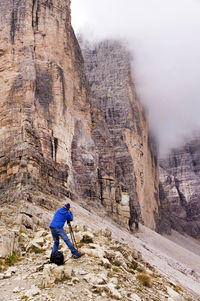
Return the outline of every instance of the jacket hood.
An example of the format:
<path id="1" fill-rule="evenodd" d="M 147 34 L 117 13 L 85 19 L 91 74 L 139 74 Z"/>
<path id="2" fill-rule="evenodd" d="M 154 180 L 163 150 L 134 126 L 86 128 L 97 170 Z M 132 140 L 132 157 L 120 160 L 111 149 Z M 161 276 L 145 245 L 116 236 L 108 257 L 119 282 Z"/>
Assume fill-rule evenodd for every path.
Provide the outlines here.
<path id="1" fill-rule="evenodd" d="M 64 208 L 60 208 L 59 210 L 60 214 L 67 214 L 65 213 L 69 211 L 68 210 Z"/>

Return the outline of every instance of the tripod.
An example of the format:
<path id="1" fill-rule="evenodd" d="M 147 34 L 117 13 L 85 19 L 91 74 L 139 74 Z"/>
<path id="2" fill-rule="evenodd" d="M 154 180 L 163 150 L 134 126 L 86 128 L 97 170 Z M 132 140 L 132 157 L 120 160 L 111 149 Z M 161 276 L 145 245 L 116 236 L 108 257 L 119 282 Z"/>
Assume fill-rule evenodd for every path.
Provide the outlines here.
<path id="1" fill-rule="evenodd" d="M 78 250 L 77 244 L 75 238 L 72 228 L 71 223 L 69 222 L 67 222 L 68 225 L 71 238 L 73 244 L 76 248 Z"/>

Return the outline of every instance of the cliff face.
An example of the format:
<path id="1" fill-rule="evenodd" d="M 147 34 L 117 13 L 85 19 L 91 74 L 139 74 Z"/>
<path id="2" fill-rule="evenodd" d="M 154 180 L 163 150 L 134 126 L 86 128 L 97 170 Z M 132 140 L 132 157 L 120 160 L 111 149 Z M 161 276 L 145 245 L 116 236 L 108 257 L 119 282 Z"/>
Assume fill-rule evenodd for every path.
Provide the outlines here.
<path id="1" fill-rule="evenodd" d="M 157 228 L 159 221 L 158 175 L 156 153 L 152 139 L 148 133 L 148 124 L 141 105 L 137 101 L 130 70 L 130 59 L 128 53 L 117 42 L 105 42 L 93 49 L 84 49 L 85 71 L 82 54 L 71 26 L 70 7 L 70 0 L 34 0 L 0 1 L 0 38 L 0 121 L 0 203 L 16 200 L 26 200 L 45 205 L 52 196 L 60 200 L 65 196 L 81 198 L 85 202 L 95 204 L 102 203 L 108 212 L 118 220 L 131 227 L 137 211 L 140 220 L 153 229 Z M 85 70 L 89 80 L 89 86 L 86 79 Z"/>
<path id="2" fill-rule="evenodd" d="M 181 232 L 189 234 L 196 238 L 200 238 L 200 203 L 199 199 L 200 191 L 200 158 L 199 154 L 200 148 L 200 138 L 193 138 L 190 142 L 186 143 L 184 147 L 176 149 L 165 159 L 160 162 L 161 166 L 160 179 L 164 195 L 169 200 L 170 220 L 173 228 Z"/>
<path id="3" fill-rule="evenodd" d="M 98 150 L 99 155 L 98 170 L 98 177 L 100 188 L 100 196 L 102 204 L 106 207 L 107 211 L 118 217 L 131 225 L 136 211 L 145 224 L 152 228 L 156 229 L 156 223 L 159 216 L 158 174 L 155 145 L 151 137 L 148 132 L 148 123 L 142 107 L 136 98 L 135 88 L 131 74 L 131 69 L 130 56 L 123 46 L 117 42 L 111 41 L 105 41 L 92 48 L 82 42 L 82 50 L 84 58 L 86 75 L 89 81 L 90 91 L 89 97 L 91 102 L 92 114 L 92 136 Z"/>
<path id="4" fill-rule="evenodd" d="M 0 20 L 1 24 L 0 33 L 1 40 L 0 47 L 0 102 L 1 108 L 0 113 L 1 127 L 0 131 L 1 139 L 0 149 L 1 181 L 1 200 L 10 199 L 12 190 L 18 188 L 19 198 L 25 198 L 29 197 L 26 192 L 32 190 L 36 190 L 59 196 L 69 194 L 71 183 L 74 183 L 71 150 L 74 139 L 80 126 L 85 139 L 81 146 L 87 150 L 94 147 L 91 141 L 90 134 L 91 120 L 89 103 L 86 96 L 86 83 L 83 68 L 83 61 L 80 49 L 71 27 L 70 6 L 70 0 L 61 1 L 57 0 L 46 1 L 40 0 L 29 0 L 9 1 L 0 1 Z"/>

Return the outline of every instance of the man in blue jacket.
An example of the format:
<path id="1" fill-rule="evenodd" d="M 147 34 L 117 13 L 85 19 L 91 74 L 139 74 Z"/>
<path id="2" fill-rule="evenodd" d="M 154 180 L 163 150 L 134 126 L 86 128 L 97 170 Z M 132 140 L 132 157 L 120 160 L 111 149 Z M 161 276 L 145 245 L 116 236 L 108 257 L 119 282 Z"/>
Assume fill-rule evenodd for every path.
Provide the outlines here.
<path id="1" fill-rule="evenodd" d="M 70 203 L 66 204 L 61 208 L 60 208 L 56 211 L 50 224 L 50 228 L 51 232 L 54 242 L 52 253 L 53 253 L 58 250 L 59 246 L 59 237 L 61 237 L 67 245 L 69 248 L 71 252 L 73 257 L 77 259 L 84 255 L 84 254 L 79 253 L 77 249 L 75 248 L 70 240 L 67 235 L 64 229 L 63 228 L 66 221 L 68 222 L 73 221 L 73 214 L 70 210 Z"/>

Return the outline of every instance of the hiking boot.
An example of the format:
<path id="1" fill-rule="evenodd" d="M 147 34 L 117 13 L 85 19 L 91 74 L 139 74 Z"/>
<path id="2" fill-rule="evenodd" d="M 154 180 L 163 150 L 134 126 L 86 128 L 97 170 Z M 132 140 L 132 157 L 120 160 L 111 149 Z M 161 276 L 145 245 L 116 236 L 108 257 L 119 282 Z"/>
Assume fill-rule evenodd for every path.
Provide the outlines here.
<path id="1" fill-rule="evenodd" d="M 77 259 L 85 255 L 86 254 L 80 253 L 76 254 L 74 254 L 73 257 L 75 259 Z"/>

